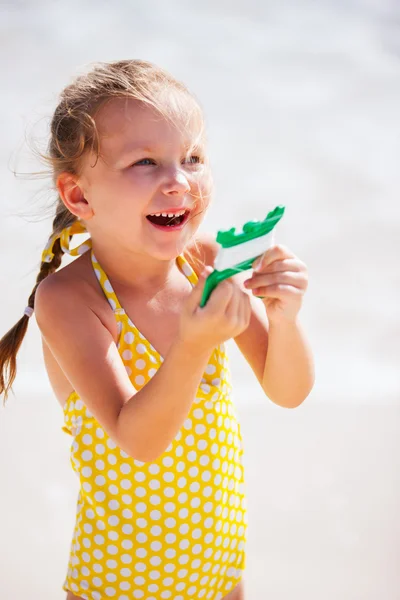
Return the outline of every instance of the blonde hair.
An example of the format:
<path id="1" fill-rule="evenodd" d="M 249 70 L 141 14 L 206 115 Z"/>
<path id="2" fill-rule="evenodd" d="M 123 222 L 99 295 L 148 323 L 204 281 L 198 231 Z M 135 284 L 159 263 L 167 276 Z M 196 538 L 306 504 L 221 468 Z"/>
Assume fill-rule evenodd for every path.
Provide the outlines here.
<path id="1" fill-rule="evenodd" d="M 100 142 L 95 120 L 96 113 L 108 101 L 114 98 L 132 98 L 151 106 L 165 118 L 189 126 L 194 117 L 199 125 L 199 133 L 192 146 L 203 145 L 205 140 L 203 115 L 201 108 L 193 95 L 184 84 L 177 80 L 165 70 L 147 61 L 135 60 L 126 60 L 107 63 L 96 63 L 90 72 L 79 76 L 63 90 L 51 121 L 48 154 L 41 157 L 50 165 L 54 184 L 62 171 L 79 175 L 83 156 L 88 152 L 94 152 L 98 159 L 100 152 Z M 4 393 L 4 404 L 16 377 L 16 357 L 27 330 L 29 315 L 25 314 L 0 340 L 0 395 Z M 59 268 L 63 254 L 59 238 L 53 245 L 54 256 L 50 262 L 41 262 L 39 273 L 34 287 L 29 297 L 27 306 L 34 310 L 35 295 L 40 282 Z M 50 237 L 60 235 L 63 229 L 71 226 L 78 218 L 67 209 L 59 195 L 56 202 L 52 233 Z M 192 257 L 196 261 L 199 257 Z"/>

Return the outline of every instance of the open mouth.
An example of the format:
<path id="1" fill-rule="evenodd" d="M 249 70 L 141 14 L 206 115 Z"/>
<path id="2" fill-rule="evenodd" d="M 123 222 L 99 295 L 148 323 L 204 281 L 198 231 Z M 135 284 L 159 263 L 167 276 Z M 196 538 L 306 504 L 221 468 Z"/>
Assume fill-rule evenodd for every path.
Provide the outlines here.
<path id="1" fill-rule="evenodd" d="M 154 225 L 163 228 L 175 228 L 181 226 L 187 219 L 189 214 L 189 210 L 182 210 L 175 213 L 160 213 L 150 214 L 145 217 Z"/>

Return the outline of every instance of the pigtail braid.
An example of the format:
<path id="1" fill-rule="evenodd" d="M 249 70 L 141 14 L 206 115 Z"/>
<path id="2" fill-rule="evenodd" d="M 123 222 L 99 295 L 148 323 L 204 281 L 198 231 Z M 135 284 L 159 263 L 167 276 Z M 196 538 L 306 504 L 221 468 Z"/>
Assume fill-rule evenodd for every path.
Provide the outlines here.
<path id="1" fill-rule="evenodd" d="M 17 369 L 16 358 L 19 350 L 28 328 L 29 316 L 24 314 L 21 318 L 0 340 L 0 395 L 4 394 L 3 406 L 7 400 L 17 373 Z M 40 268 L 35 285 L 29 297 L 27 306 L 34 310 L 35 297 L 38 286 L 47 276 L 55 272 L 61 264 L 63 253 L 60 243 L 59 237 L 54 243 L 53 248 L 54 257 L 51 262 L 42 262 Z M 76 221 L 76 217 L 68 211 L 60 199 L 57 206 L 56 215 L 53 221 L 53 231 L 52 235 L 59 233 L 66 227 L 68 227 Z"/>

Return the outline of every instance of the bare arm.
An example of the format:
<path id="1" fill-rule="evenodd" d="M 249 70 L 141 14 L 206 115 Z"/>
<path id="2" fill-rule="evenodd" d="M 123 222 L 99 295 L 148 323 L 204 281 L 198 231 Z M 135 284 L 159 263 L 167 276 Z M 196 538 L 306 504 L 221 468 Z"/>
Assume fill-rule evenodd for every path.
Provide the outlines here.
<path id="1" fill-rule="evenodd" d="M 163 363 L 156 374 L 140 391 L 136 391 L 130 380 L 111 334 L 98 317 L 84 301 L 81 292 L 54 279 L 44 281 L 38 288 L 35 301 L 35 311 L 37 322 L 46 343 L 71 384 L 94 416 L 113 440 L 131 456 L 144 462 L 155 460 L 170 444 L 187 416 L 212 350 L 195 351 L 180 341 L 173 343 Z"/>
<path id="2" fill-rule="evenodd" d="M 269 345 L 264 369 L 262 386 L 266 394 L 274 403 L 287 408 L 294 408 L 300 405 L 310 393 L 314 383 L 314 372 L 313 359 L 310 347 L 298 320 L 294 322 L 283 322 L 275 325 L 272 321 L 269 325 Z"/>
<path id="3" fill-rule="evenodd" d="M 117 426 L 117 437 L 127 443 L 131 451 L 131 455 L 140 460 L 145 462 L 153 460 L 162 454 L 177 434 L 189 411 L 210 356 L 210 352 L 191 352 L 183 342 L 178 341 L 173 343 L 163 363 L 149 382 L 130 400 L 123 406 L 119 415 Z"/>

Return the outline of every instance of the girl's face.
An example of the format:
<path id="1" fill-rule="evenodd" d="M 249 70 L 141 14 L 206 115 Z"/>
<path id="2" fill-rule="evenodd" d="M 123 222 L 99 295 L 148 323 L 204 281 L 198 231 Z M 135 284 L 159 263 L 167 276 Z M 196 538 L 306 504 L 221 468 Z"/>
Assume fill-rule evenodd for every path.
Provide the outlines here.
<path id="1" fill-rule="evenodd" d="M 98 238 L 129 251 L 147 255 L 160 260 L 171 260 L 181 253 L 200 225 L 210 200 L 211 179 L 203 148 L 197 147 L 187 155 L 188 150 L 199 130 L 194 125 L 184 128 L 183 123 L 172 124 L 153 109 L 132 99 L 116 98 L 105 104 L 98 113 L 96 121 L 100 139 L 100 155 L 97 161 L 94 152 L 85 157 L 80 179 L 85 198 L 94 213 L 86 222 L 93 239 Z M 174 217 L 153 216 L 161 213 L 178 216 Z"/>

